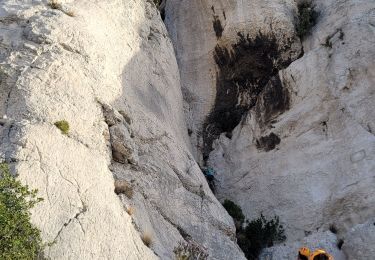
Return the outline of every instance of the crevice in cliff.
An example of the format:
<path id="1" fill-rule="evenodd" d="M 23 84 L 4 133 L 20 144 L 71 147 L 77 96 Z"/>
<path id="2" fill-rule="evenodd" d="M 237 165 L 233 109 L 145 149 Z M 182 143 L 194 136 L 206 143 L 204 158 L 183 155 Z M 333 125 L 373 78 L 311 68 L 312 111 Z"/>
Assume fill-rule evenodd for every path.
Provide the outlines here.
<path id="1" fill-rule="evenodd" d="M 70 218 L 67 222 L 64 223 L 57 233 L 57 234 L 53 240 L 53 241 L 48 244 L 52 245 L 55 244 L 57 241 L 62 232 L 72 221 L 77 220 L 77 221 L 79 224 L 83 233 L 85 233 L 85 232 L 79 219 L 79 216 L 83 214 L 87 211 L 87 208 L 85 204 L 83 204 L 83 206 L 80 210 L 79 208 L 79 212 L 76 213 L 74 217 Z"/>

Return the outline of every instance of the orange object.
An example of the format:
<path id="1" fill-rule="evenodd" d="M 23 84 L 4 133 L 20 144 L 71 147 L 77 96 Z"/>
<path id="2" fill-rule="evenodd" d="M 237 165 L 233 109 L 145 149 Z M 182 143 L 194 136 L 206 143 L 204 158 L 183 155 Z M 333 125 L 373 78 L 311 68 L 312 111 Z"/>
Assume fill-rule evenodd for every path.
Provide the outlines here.
<path id="1" fill-rule="evenodd" d="M 310 253 L 309 260 L 322 260 L 320 259 L 334 260 L 334 258 L 324 250 L 320 249 L 315 250 L 311 255 Z"/>
<path id="2" fill-rule="evenodd" d="M 307 258 L 305 259 L 312 260 L 334 260 L 333 256 L 332 256 L 322 249 L 318 249 L 311 253 L 310 249 L 306 247 L 301 247 L 298 252 L 299 256 L 303 256 Z"/>

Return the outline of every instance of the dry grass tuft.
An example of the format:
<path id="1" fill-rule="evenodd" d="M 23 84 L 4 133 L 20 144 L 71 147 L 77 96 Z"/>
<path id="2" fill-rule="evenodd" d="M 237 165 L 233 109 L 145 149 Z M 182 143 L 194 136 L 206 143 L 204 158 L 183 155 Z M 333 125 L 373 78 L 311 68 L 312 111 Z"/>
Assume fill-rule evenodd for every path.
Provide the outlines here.
<path id="1" fill-rule="evenodd" d="M 48 4 L 48 6 L 49 6 L 53 9 L 59 9 L 61 8 L 61 4 L 57 1 L 59 0 L 50 0 Z"/>
<path id="2" fill-rule="evenodd" d="M 133 197 L 134 191 L 133 193 L 133 188 L 129 182 L 124 180 L 115 180 L 115 192 L 118 196 L 120 194 L 124 194 L 130 199 L 134 198 Z"/>
<path id="3" fill-rule="evenodd" d="M 61 4 L 61 3 L 58 2 L 58 0 L 51 0 L 48 2 L 48 6 L 52 8 L 53 9 L 59 10 L 66 14 L 67 15 L 71 17 L 75 17 L 76 16 L 74 12 L 75 11 L 69 10 L 65 10 Z"/>
<path id="4" fill-rule="evenodd" d="M 144 244 L 148 247 L 150 247 L 152 244 L 152 237 L 150 233 L 146 232 L 144 232 L 141 236 L 141 238 Z"/>
<path id="5" fill-rule="evenodd" d="M 131 216 L 134 214 L 135 210 L 135 208 L 131 206 L 129 206 L 126 208 L 126 212 Z"/>
<path id="6" fill-rule="evenodd" d="M 76 16 L 74 12 L 75 11 L 69 10 L 67 11 L 63 11 L 65 14 L 71 17 L 75 17 Z"/>

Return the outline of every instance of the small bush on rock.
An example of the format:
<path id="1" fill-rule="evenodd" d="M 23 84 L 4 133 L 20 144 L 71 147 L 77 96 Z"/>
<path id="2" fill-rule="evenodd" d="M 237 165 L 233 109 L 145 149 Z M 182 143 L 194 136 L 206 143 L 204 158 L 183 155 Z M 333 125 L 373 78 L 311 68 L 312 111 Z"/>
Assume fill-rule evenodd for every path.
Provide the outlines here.
<path id="1" fill-rule="evenodd" d="M 60 9 L 61 7 L 60 3 L 56 0 L 50 0 L 48 3 L 49 6 L 53 9 Z"/>
<path id="2" fill-rule="evenodd" d="M 284 229 L 282 225 L 280 225 L 279 220 L 277 216 L 270 220 L 267 220 L 262 214 L 259 218 L 246 223 L 242 231 L 241 229 L 241 234 L 244 239 L 239 239 L 239 244 L 244 252 L 248 259 L 256 259 L 260 253 L 262 249 L 273 246 L 275 242 L 281 242 L 285 241 L 286 237 L 284 233 Z"/>
<path id="3" fill-rule="evenodd" d="M 159 7 L 161 4 L 162 0 L 153 0 L 154 4 L 159 8 Z"/>
<path id="4" fill-rule="evenodd" d="M 60 120 L 62 121 L 58 121 L 54 123 L 55 126 L 60 129 L 63 134 L 67 135 L 69 132 L 70 127 L 68 122 L 65 120 Z"/>
<path id="5" fill-rule="evenodd" d="M 316 24 L 316 19 L 317 21 L 318 14 L 315 10 L 315 9 L 310 0 L 304 0 L 298 4 L 298 19 L 296 27 L 297 35 L 302 39 L 311 32 L 312 27 Z"/>
<path id="6" fill-rule="evenodd" d="M 118 196 L 120 194 L 124 194 L 130 199 L 134 198 L 133 197 L 134 191 L 133 193 L 133 188 L 130 183 L 124 180 L 115 180 L 115 192 Z"/>
<path id="7" fill-rule="evenodd" d="M 285 241 L 286 237 L 284 233 L 284 227 L 279 223 L 279 219 L 276 215 L 272 220 L 268 220 L 262 215 L 257 219 L 251 221 L 250 223 L 247 219 L 246 221 L 241 208 L 233 202 L 229 200 L 225 200 L 223 206 L 233 218 L 236 224 L 237 232 L 236 230 L 237 242 L 238 244 L 245 254 L 248 259 L 256 259 L 261 252 L 261 250 L 267 247 L 273 246 L 275 242 L 281 242 Z"/>
<path id="8" fill-rule="evenodd" d="M 42 242 L 39 230 L 30 223 L 30 214 L 29 210 L 34 207 L 36 203 L 40 202 L 42 199 L 37 197 L 37 190 L 29 190 L 28 186 L 24 186 L 11 175 L 7 164 L 2 163 L 0 166 L 0 259 L 10 260 L 17 259 L 21 259 L 30 260 L 37 259 L 43 248 Z"/>
<path id="9" fill-rule="evenodd" d="M 243 213 L 241 208 L 232 201 L 227 199 L 226 198 L 223 204 L 224 207 L 230 216 L 235 220 L 236 226 L 238 228 L 240 228 L 245 219 L 245 217 Z"/>
<path id="10" fill-rule="evenodd" d="M 147 232 L 146 232 L 142 234 L 141 237 L 142 240 L 145 246 L 146 245 L 148 247 L 150 247 L 152 244 L 152 238 L 151 234 L 150 234 Z"/>
<path id="11" fill-rule="evenodd" d="M 207 249 L 202 246 L 191 240 L 186 241 L 188 242 L 179 242 L 178 246 L 174 249 L 175 257 L 176 255 L 176 260 L 204 260 L 208 259 L 209 254 L 207 253 Z"/>

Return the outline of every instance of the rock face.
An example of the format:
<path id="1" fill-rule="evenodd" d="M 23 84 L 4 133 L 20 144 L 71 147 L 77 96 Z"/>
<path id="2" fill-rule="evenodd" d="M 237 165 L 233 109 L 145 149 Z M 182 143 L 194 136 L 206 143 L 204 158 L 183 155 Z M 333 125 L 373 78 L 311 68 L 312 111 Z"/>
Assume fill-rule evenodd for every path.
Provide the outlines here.
<path id="1" fill-rule="evenodd" d="M 39 190 L 39 195 L 46 199 L 33 210 L 33 221 L 42 231 L 43 240 L 50 245 L 45 250 L 46 257 L 55 259 L 173 259 L 173 249 L 181 241 L 190 239 L 206 248 L 211 259 L 245 259 L 234 241 L 234 226 L 233 221 L 212 194 L 191 153 L 183 111 L 183 106 L 178 69 L 173 48 L 159 14 L 151 1 L 59 1 L 57 6 L 48 5 L 46 1 L 28 1 L 20 3 L 12 0 L 7 0 L 0 3 L 0 60 L 1 86 L 0 113 L 9 117 L 1 125 L 1 158 L 9 163 L 22 181 Z M 71 130 L 66 136 L 53 123 L 60 120 L 68 120 Z M 150 249 L 142 244 L 141 235 L 151 237 Z M 122 189 L 115 187 L 120 199 L 115 193 L 113 174 L 118 180 L 116 185 L 127 183 Z"/>
<path id="2" fill-rule="evenodd" d="M 359 225 L 374 217 L 375 151 L 374 99 L 375 71 L 374 63 L 375 3 L 369 0 L 314 0 L 319 17 L 311 33 L 301 42 L 296 33 L 297 2 L 292 0 L 174 0 L 162 1 L 165 8 L 165 26 L 153 2 L 149 0 L 74 1 L 62 0 L 53 5 L 45 0 L 26 1 L 4 0 L 0 2 L 0 118 L 0 159 L 9 163 L 21 181 L 39 190 L 39 195 L 45 199 L 32 210 L 32 221 L 41 229 L 43 238 L 48 245 L 44 253 L 51 259 L 174 259 L 173 249 L 183 240 L 206 249 L 210 259 L 246 259 L 236 243 L 234 222 L 211 192 L 198 165 L 206 163 L 217 171 L 217 197 L 232 199 L 242 207 L 247 218 L 278 215 L 286 228 L 287 243 L 266 250 L 263 255 L 273 254 L 275 259 L 292 259 L 300 244 L 325 247 L 338 259 L 346 259 L 336 247 L 339 237 L 344 239 L 343 251 L 349 259 L 367 259 L 373 255 L 373 221 Z M 70 131 L 65 135 L 53 124 L 61 120 L 69 121 Z M 338 230 L 337 237 L 326 230 L 330 227 Z M 150 240 L 149 249 L 141 239 Z"/>
<path id="3" fill-rule="evenodd" d="M 277 71 L 284 67 L 301 54 L 301 44 L 294 31 L 294 19 L 293 15 L 296 11 L 295 1 L 264 1 L 260 0 L 248 1 L 216 1 L 208 0 L 202 1 L 194 0 L 190 1 L 168 0 L 166 8 L 166 23 L 174 44 L 181 74 L 182 88 L 184 95 L 188 126 L 191 131 L 194 155 L 202 161 L 202 153 L 206 158 L 211 150 L 212 141 L 218 137 L 222 132 L 231 132 L 239 123 L 243 115 L 254 106 L 257 97 L 272 77 L 278 78 Z"/>
<path id="4" fill-rule="evenodd" d="M 375 218 L 373 218 L 363 224 L 358 225 L 351 229 L 345 237 L 346 237 L 345 241 L 343 245 L 343 249 L 348 259 L 359 260 L 372 259 L 375 253 L 375 247 L 374 249 L 375 239 Z"/>
<path id="5" fill-rule="evenodd" d="M 375 3 L 371 1 L 313 1 L 320 16 L 311 33 L 303 39 L 303 51 L 295 32 L 295 22 L 297 7 L 296 1 L 191 1 L 167 0 L 166 22 L 174 44 L 179 65 L 185 101 L 185 108 L 195 156 L 202 164 L 205 159 L 217 172 L 219 199 L 229 198 L 239 204 L 249 219 L 258 218 L 261 212 L 269 217 L 278 215 L 286 228 L 289 241 L 299 240 L 318 229 L 323 231 L 334 225 L 342 237 L 354 225 L 364 222 L 375 215 L 374 181 L 375 177 L 374 97 L 375 69 L 373 62 L 375 51 L 373 46 Z"/>
<path id="6" fill-rule="evenodd" d="M 261 260 L 265 260 L 270 259 L 274 260 L 293 259 L 297 259 L 298 250 L 303 246 L 308 247 L 312 251 L 319 249 L 323 249 L 330 253 L 334 258 L 336 260 L 345 260 L 346 258 L 344 254 L 337 246 L 339 241 L 335 235 L 329 231 L 325 232 L 319 232 L 306 237 L 300 241 L 283 245 L 279 245 L 269 248 L 265 249 L 262 253 L 260 257 Z"/>

